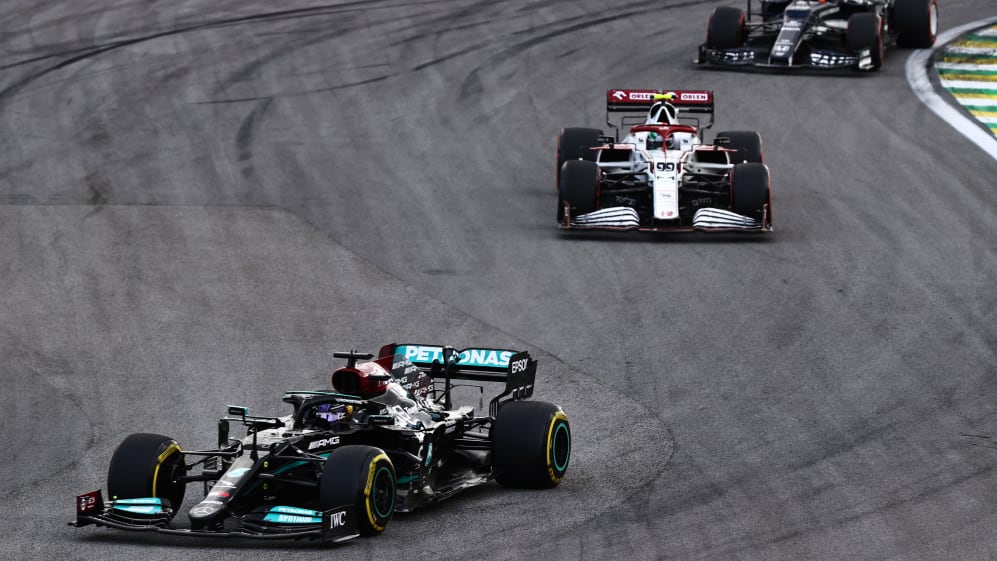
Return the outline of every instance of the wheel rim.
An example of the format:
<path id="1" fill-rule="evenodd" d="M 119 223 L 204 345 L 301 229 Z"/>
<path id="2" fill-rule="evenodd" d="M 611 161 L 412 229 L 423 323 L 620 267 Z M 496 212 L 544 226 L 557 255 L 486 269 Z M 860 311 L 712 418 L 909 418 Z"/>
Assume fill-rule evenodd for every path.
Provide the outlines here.
<path id="1" fill-rule="evenodd" d="M 566 471 L 570 455 L 570 435 L 566 423 L 559 423 L 555 429 L 552 442 L 551 453 L 553 466 L 558 473 Z"/>
<path id="2" fill-rule="evenodd" d="M 389 518 L 393 512 L 395 496 L 395 484 L 394 479 L 389 468 L 382 466 L 375 471 L 370 498 L 370 502 L 374 516 L 378 520 L 385 520 Z"/>
<path id="3" fill-rule="evenodd" d="M 548 459 L 548 472 L 553 482 L 557 484 L 563 476 L 568 466 L 571 448 L 570 430 L 566 415 L 562 412 L 556 412 L 548 433 Z"/>

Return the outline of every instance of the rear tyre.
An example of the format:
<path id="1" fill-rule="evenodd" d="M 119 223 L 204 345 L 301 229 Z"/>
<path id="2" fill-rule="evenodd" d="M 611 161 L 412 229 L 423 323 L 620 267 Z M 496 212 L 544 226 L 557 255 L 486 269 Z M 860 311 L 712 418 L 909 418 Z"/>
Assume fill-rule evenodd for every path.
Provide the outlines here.
<path id="1" fill-rule="evenodd" d="M 563 164 L 560 176 L 558 208 L 557 218 L 558 224 L 564 221 L 562 204 L 566 203 L 571 209 L 571 216 L 588 213 L 596 210 L 599 187 L 599 169 L 597 163 L 583 160 L 569 160 Z"/>
<path id="2" fill-rule="evenodd" d="M 872 71 L 881 67 L 883 58 L 883 47 L 881 31 L 881 20 L 876 14 L 864 12 L 854 14 L 849 18 L 846 37 L 848 50 L 855 54 L 864 49 L 870 49 Z"/>
<path id="3" fill-rule="evenodd" d="M 325 510 L 347 505 L 354 505 L 358 533 L 364 536 L 372 536 L 383 532 L 393 515 L 396 496 L 396 477 L 392 462 L 382 449 L 361 445 L 348 445 L 335 449 L 326 460 L 319 483 L 320 506 Z"/>
<path id="4" fill-rule="evenodd" d="M 763 150 L 762 141 L 759 133 L 755 131 L 725 131 L 719 133 L 715 136 L 714 143 L 716 145 L 736 150 L 737 152 L 731 155 L 731 161 L 737 163 L 748 162 L 763 163 Z"/>
<path id="5" fill-rule="evenodd" d="M 557 406 L 550 403 L 534 401 L 511 401 L 503 404 L 491 428 L 493 469 L 496 481 L 503 486 L 526 488 L 552 488 L 559 484 L 567 471 L 571 449 L 571 433 L 567 415 Z"/>
<path id="6" fill-rule="evenodd" d="M 153 497 L 167 499 L 174 515 L 182 503 L 185 494 L 186 484 L 178 480 L 186 474 L 186 467 L 180 445 L 173 439 L 162 435 L 146 433 L 137 433 L 126 437 L 113 453 L 108 469 L 107 482 L 108 496 L 112 500 Z"/>
<path id="7" fill-rule="evenodd" d="M 745 14 L 741 9 L 723 6 L 715 9 L 709 20 L 706 44 L 708 48 L 720 50 L 736 48 L 744 45 L 744 36 Z"/>
<path id="8" fill-rule="evenodd" d="M 897 35 L 897 46 L 908 48 L 929 48 L 935 43 L 937 31 L 938 12 L 936 0 L 897 0 L 893 9 L 893 21 Z"/>
<path id="9" fill-rule="evenodd" d="M 731 172 L 731 210 L 735 213 L 753 218 L 760 221 L 767 218 L 769 223 L 771 222 L 770 179 L 769 169 L 762 163 L 744 163 L 735 165 Z M 767 217 L 765 206 L 769 206 L 769 212 Z"/>

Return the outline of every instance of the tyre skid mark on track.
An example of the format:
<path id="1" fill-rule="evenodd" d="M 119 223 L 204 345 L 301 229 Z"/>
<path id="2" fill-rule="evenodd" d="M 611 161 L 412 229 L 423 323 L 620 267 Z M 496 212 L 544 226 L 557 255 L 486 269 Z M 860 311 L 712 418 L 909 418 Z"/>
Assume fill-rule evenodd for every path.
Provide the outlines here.
<path id="1" fill-rule="evenodd" d="M 247 82 L 253 82 L 260 69 L 265 67 L 280 59 L 285 58 L 302 49 L 325 42 L 331 39 L 344 36 L 350 32 L 349 28 L 336 28 L 331 30 L 326 30 L 306 39 L 287 43 L 281 48 L 268 52 L 263 56 L 257 57 L 246 63 L 234 71 L 226 78 L 220 79 L 214 93 L 214 97 L 221 97 L 225 91 L 233 84 Z"/>
<path id="2" fill-rule="evenodd" d="M 468 72 L 467 77 L 460 87 L 460 100 L 464 101 L 484 91 L 480 86 L 480 70 L 485 69 L 494 69 L 522 55 L 524 51 L 549 43 L 563 36 L 638 16 L 660 12 L 664 10 L 685 8 L 700 4 L 695 1 L 685 1 L 665 6 L 656 5 L 649 7 L 643 2 L 634 4 L 632 8 L 627 5 L 616 5 L 612 14 L 591 19 L 587 14 L 560 19 L 560 26 L 538 34 L 533 34 L 533 29 L 513 31 L 510 35 L 514 37 L 525 35 L 528 36 L 500 50 L 486 59 L 485 63 L 476 66 Z M 480 49 L 495 41 L 488 41 L 464 50 L 418 65 L 414 70 L 421 70 Z M 561 53 L 558 58 L 569 56 L 569 53 Z"/>
<path id="3" fill-rule="evenodd" d="M 527 35 L 529 36 L 502 49 L 487 59 L 486 63 L 477 67 L 492 67 L 507 61 L 523 51 L 552 41 L 562 36 L 637 16 L 656 13 L 666 10 L 686 8 L 700 4 L 696 1 L 686 1 L 666 6 L 656 5 L 649 7 L 643 2 L 634 5 L 639 6 L 629 9 L 627 5 L 615 5 L 613 14 L 590 19 L 587 14 L 560 19 L 558 23 L 563 24 L 554 29 L 533 35 L 534 28 L 513 31 L 508 34 L 512 37 Z M 416 65 L 413 70 L 422 70 L 436 65 L 483 49 L 495 43 L 495 39 L 491 38 L 460 50 Z M 425 35 L 419 35 L 401 40 L 396 44 L 401 44 L 422 39 Z M 459 29 L 473 27 L 478 23 L 461 26 L 454 26 L 444 31 L 451 31 Z M 543 2 L 541 8 L 548 7 Z"/>
<path id="4" fill-rule="evenodd" d="M 338 91 L 384 82 L 390 80 L 393 76 L 385 75 L 357 81 L 343 83 L 331 86 L 297 91 L 282 92 L 255 96 L 239 97 L 235 97 L 199 100 L 188 102 L 194 105 L 206 105 L 243 103 L 256 102 L 269 99 L 299 97 L 312 95 L 318 93 L 322 93 Z"/>
<path id="5" fill-rule="evenodd" d="M 245 118 L 237 130 L 236 139 L 236 149 L 238 162 L 241 166 L 241 173 L 244 179 L 252 181 L 257 180 L 255 167 L 253 161 L 253 151 L 254 137 L 260 122 L 265 116 L 273 101 L 273 98 L 265 98 L 259 102 Z"/>
<path id="6" fill-rule="evenodd" d="M 225 18 L 182 26 L 126 39 L 113 40 L 105 43 L 83 47 L 60 53 L 51 53 L 0 66 L 0 71 L 54 58 L 67 57 L 58 62 L 21 78 L 0 90 L 0 102 L 19 93 L 29 84 L 49 74 L 108 52 L 136 45 L 153 40 L 191 32 L 222 27 L 315 16 L 336 15 L 345 12 L 377 8 L 377 6 L 370 6 L 371 2 L 357 1 L 338 5 L 327 5 L 276 11 L 233 18 Z M 380 0 L 374 4 L 386 4 L 386 0 Z"/>

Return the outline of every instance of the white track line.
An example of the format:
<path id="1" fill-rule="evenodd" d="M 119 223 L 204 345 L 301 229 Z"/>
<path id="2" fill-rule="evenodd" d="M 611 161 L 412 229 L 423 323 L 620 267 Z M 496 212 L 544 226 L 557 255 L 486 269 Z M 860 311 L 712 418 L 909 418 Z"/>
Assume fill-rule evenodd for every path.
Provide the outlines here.
<path id="1" fill-rule="evenodd" d="M 913 91 L 926 106 L 986 152 L 997 160 L 997 139 L 948 103 L 933 89 L 928 72 L 934 52 L 965 33 L 981 27 L 997 23 L 997 17 L 992 17 L 967 24 L 947 31 L 939 35 L 933 49 L 921 49 L 913 51 L 906 62 L 906 77 Z"/>
<path id="2" fill-rule="evenodd" d="M 939 69 L 956 70 L 974 70 L 997 71 L 997 59 L 995 59 L 993 63 L 987 64 L 962 63 L 944 62 L 936 62 L 935 67 Z"/>

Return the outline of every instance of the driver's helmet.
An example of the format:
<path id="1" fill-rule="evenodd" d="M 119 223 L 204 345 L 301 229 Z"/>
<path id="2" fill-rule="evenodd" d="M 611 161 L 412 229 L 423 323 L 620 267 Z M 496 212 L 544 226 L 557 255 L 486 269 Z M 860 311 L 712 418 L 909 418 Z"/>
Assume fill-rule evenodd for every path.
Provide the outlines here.
<path id="1" fill-rule="evenodd" d="M 322 403 L 316 405 L 305 420 L 306 425 L 317 428 L 324 429 L 328 429 L 338 422 L 349 422 L 352 407 L 345 405 L 334 403 Z"/>
<path id="2" fill-rule="evenodd" d="M 646 141 L 646 150 L 652 150 L 661 149 L 663 143 L 662 136 L 655 132 L 649 132 Z"/>

